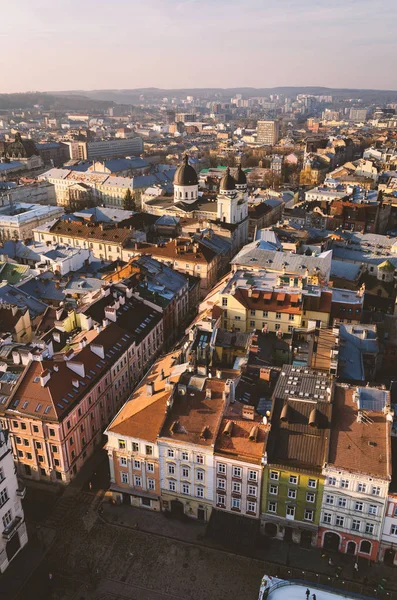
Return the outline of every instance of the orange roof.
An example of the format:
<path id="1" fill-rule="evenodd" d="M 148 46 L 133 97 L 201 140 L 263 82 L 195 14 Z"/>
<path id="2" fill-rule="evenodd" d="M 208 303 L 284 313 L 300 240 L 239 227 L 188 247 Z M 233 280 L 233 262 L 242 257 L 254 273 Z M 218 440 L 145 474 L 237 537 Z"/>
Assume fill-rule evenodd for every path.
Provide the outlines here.
<path id="1" fill-rule="evenodd" d="M 110 432 L 129 437 L 155 442 L 166 417 L 167 402 L 172 394 L 172 386 L 169 391 L 165 389 L 167 377 L 171 383 L 175 383 L 180 377 L 178 372 L 173 375 L 173 369 L 177 364 L 180 352 L 171 352 L 155 363 L 140 385 L 133 393 L 113 420 L 107 429 Z M 154 386 L 153 394 L 149 396 L 145 386 L 151 382 Z"/>
<path id="2" fill-rule="evenodd" d="M 356 473 L 362 473 L 386 479 L 391 478 L 391 425 L 382 412 L 371 411 L 367 413 L 370 421 L 364 422 L 357 422 L 357 405 L 353 399 L 354 388 L 337 385 L 335 393 L 329 455 L 329 464 Z"/>
<path id="3" fill-rule="evenodd" d="M 239 460 L 256 464 L 261 464 L 262 457 L 265 451 L 268 436 L 270 429 L 270 424 L 263 424 L 262 418 L 256 414 L 254 420 L 242 419 L 242 405 L 236 402 L 228 407 L 220 426 L 215 445 L 215 453 L 227 457 L 231 457 Z"/>

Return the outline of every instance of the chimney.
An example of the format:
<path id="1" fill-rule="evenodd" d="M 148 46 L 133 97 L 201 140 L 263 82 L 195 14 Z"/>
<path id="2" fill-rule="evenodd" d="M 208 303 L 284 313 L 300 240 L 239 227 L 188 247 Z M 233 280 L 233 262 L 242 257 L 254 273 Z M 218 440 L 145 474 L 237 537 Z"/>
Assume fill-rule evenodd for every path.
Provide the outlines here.
<path id="1" fill-rule="evenodd" d="M 51 375 L 50 371 L 47 369 L 43 371 L 40 376 L 40 383 L 42 387 L 46 387 L 45 386 L 50 379 Z"/>
<path id="2" fill-rule="evenodd" d="M 254 420 L 255 413 L 255 409 L 253 406 L 249 405 L 244 405 L 242 409 L 242 418 L 246 420 Z"/>
<path id="3" fill-rule="evenodd" d="M 72 382 L 72 386 L 76 388 L 79 388 L 79 380 L 75 379 L 73 379 Z"/>
<path id="4" fill-rule="evenodd" d="M 222 371 L 220 369 L 216 369 L 216 377 L 219 379 L 223 378 L 222 377 Z"/>
<path id="5" fill-rule="evenodd" d="M 149 396 L 153 396 L 154 392 L 154 383 L 152 382 L 146 384 L 146 394 Z"/>
<path id="6" fill-rule="evenodd" d="M 108 325 L 109 323 L 108 319 L 103 319 L 102 324 L 104 330 Z"/>
<path id="7" fill-rule="evenodd" d="M 232 436 L 233 426 L 234 425 L 233 421 L 228 421 L 224 429 L 223 434 L 226 436 Z"/>
<path id="8" fill-rule="evenodd" d="M 212 395 L 211 389 L 209 388 L 207 388 L 206 391 L 206 399 L 211 399 Z"/>

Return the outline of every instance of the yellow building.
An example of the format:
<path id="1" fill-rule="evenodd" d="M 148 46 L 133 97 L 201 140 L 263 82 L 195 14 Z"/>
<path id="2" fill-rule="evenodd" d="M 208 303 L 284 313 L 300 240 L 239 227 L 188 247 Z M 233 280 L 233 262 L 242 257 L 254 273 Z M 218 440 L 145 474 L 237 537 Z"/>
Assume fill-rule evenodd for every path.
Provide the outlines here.
<path id="1" fill-rule="evenodd" d="M 305 295 L 303 303 L 302 327 L 307 328 L 310 321 L 320 321 L 322 329 L 329 326 L 330 317 L 332 300 L 332 292 L 323 292 L 318 295 Z"/>
<path id="2" fill-rule="evenodd" d="M 269 332 L 281 332 L 285 334 L 292 333 L 293 329 L 302 326 L 302 296 L 300 292 L 286 293 L 281 290 L 273 291 L 266 291 L 249 288 L 238 288 L 230 293 L 222 294 L 220 300 L 223 313 L 222 326 L 226 329 L 232 329 L 236 331 L 249 332 L 255 329 L 263 330 Z"/>

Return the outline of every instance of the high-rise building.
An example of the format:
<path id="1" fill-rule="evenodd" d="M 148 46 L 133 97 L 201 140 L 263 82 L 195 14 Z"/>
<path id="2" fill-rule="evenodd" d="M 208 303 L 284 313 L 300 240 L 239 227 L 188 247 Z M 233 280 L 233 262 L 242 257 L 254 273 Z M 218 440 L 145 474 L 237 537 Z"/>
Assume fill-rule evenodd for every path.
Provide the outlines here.
<path id="1" fill-rule="evenodd" d="M 367 110 L 365 109 L 359 109 L 351 108 L 349 114 L 349 120 L 353 121 L 360 122 L 366 121 L 367 117 Z"/>
<path id="2" fill-rule="evenodd" d="M 262 145 L 275 145 L 279 138 L 279 125 L 278 121 L 274 120 L 260 120 L 257 124 L 257 142 Z"/>

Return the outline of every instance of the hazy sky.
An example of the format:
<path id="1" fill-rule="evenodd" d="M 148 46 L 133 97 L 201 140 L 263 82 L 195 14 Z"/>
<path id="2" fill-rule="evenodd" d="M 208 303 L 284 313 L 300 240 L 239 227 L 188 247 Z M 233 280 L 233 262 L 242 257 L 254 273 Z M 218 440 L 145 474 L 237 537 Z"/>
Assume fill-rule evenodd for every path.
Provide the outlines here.
<path id="1" fill-rule="evenodd" d="M 397 89 L 397 39 L 395 32 L 397 21 L 397 4 L 394 0 L 260 0 L 2 0 L 0 43 L 0 92 L 40 90 L 95 89 L 149 87 L 212 87 L 300 85 Z"/>

